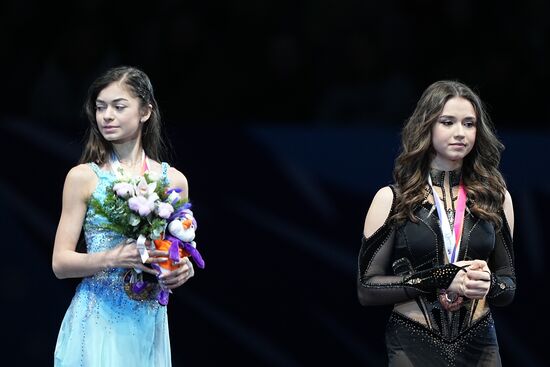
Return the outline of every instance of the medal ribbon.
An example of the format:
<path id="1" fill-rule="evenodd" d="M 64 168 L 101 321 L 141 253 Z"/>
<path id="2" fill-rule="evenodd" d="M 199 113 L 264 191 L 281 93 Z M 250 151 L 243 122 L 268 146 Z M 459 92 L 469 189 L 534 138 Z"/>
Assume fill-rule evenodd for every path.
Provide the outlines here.
<path id="1" fill-rule="evenodd" d="M 113 152 L 111 156 L 111 164 L 112 170 L 119 180 L 121 177 L 121 172 L 119 171 L 123 170 L 120 163 L 117 155 Z M 145 151 L 143 149 L 142 154 L 142 167 L 140 175 L 142 176 L 148 169 L 147 158 L 145 154 Z"/>
<path id="2" fill-rule="evenodd" d="M 458 248 L 459 250 L 462 235 L 466 202 L 466 190 L 461 178 L 460 182 L 455 217 L 454 227 L 452 230 L 448 218 L 444 210 L 442 202 L 437 193 L 433 188 L 431 177 L 428 174 L 428 182 L 432 190 L 434 201 L 437 211 L 443 236 L 447 257 L 450 263 L 454 263 L 458 255 Z"/>

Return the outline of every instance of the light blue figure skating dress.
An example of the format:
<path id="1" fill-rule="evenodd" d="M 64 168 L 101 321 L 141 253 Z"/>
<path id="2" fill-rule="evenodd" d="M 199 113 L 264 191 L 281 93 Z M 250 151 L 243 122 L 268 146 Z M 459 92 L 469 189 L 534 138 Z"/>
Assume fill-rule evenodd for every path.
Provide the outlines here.
<path id="1" fill-rule="evenodd" d="M 76 293 L 64 317 L 57 340 L 54 357 L 56 367 L 74 366 L 99 367 L 158 367 L 171 366 L 171 356 L 166 306 L 160 305 L 154 296 L 144 300 L 135 300 L 130 298 L 125 291 L 123 278 L 128 269 L 115 268 L 99 272 L 93 276 L 84 278 L 77 288 Z M 98 214 L 89 205 L 84 222 L 84 233 L 88 253 L 104 251 L 114 247 L 127 239 L 117 233 L 103 228 L 101 224 L 106 222 L 106 218 Z M 115 176 L 101 169 L 93 162 L 90 166 L 99 178 L 98 186 L 92 195 L 102 202 L 105 198 L 107 187 L 113 184 Z M 167 164 L 163 162 L 161 179 L 167 180 Z"/>

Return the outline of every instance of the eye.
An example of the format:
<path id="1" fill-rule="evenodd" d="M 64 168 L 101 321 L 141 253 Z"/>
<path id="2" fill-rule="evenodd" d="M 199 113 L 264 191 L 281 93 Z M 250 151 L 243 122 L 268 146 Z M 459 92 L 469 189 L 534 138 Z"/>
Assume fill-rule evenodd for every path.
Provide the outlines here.
<path id="1" fill-rule="evenodd" d="M 103 111 L 105 108 L 105 106 L 101 105 L 96 105 L 95 107 L 96 111 Z"/>
<path id="2" fill-rule="evenodd" d="M 439 120 L 439 122 L 446 126 L 451 126 L 454 122 L 453 120 L 447 119 L 443 119 Z"/>
<path id="3" fill-rule="evenodd" d="M 117 111 L 121 111 L 127 107 L 123 105 L 116 105 L 115 108 Z"/>
<path id="4" fill-rule="evenodd" d="M 468 128 L 472 128 L 476 127 L 476 125 L 475 121 L 465 121 L 463 124 L 464 126 Z"/>

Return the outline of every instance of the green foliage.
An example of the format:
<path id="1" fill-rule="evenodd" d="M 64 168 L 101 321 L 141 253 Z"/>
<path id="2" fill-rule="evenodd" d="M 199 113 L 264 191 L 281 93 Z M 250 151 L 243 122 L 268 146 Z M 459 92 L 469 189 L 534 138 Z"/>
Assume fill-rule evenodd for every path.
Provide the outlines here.
<path id="1" fill-rule="evenodd" d="M 101 225 L 101 227 L 120 233 L 129 238 L 137 238 L 141 234 L 151 239 L 157 239 L 165 231 L 167 224 L 167 220 L 159 217 L 153 212 L 145 217 L 140 217 L 138 213 L 133 212 L 128 205 L 128 200 L 120 197 L 116 193 L 113 189 L 115 182 L 112 186 L 107 188 L 105 200 L 101 203 L 96 197 L 91 197 L 89 204 L 97 214 L 105 217 L 109 221 Z M 158 180 L 155 192 L 159 197 L 160 201 L 165 202 L 168 196 L 166 193 L 168 186 L 166 180 Z M 180 199 L 174 206 L 175 211 L 189 200 Z M 148 184 L 153 182 L 147 174 L 144 176 Z"/>

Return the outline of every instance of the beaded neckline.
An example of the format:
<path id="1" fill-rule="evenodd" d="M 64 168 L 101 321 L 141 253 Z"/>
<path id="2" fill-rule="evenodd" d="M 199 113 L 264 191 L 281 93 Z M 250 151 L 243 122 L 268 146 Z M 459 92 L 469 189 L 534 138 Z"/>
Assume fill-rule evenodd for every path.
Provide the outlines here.
<path id="1" fill-rule="evenodd" d="M 449 172 L 449 182 L 451 187 L 458 186 L 460 184 L 461 174 L 461 168 L 457 169 L 453 171 L 444 171 L 431 168 L 430 173 L 433 185 L 439 187 L 443 187 L 445 175 L 446 172 Z"/>

